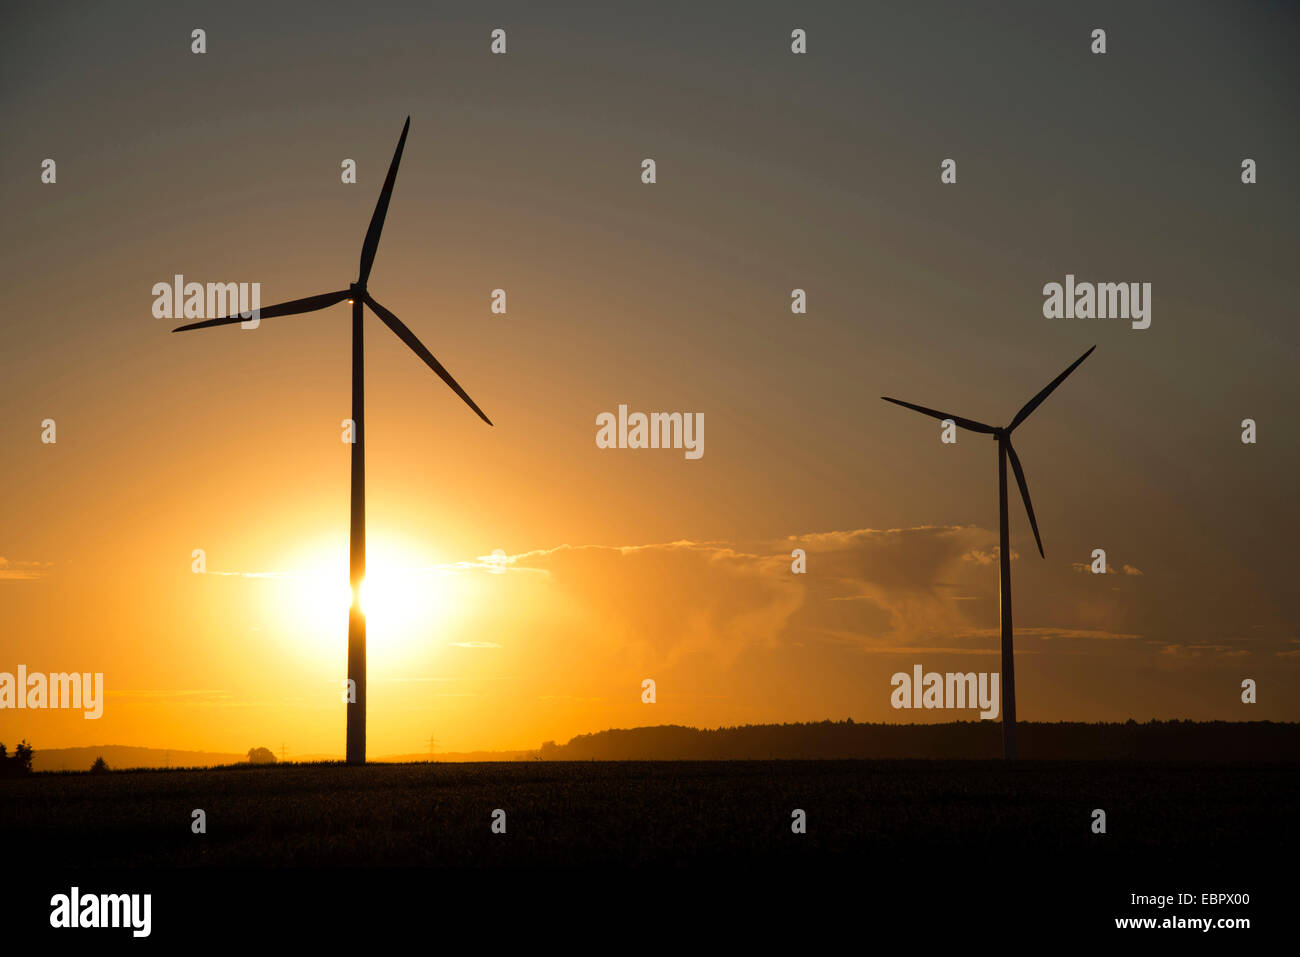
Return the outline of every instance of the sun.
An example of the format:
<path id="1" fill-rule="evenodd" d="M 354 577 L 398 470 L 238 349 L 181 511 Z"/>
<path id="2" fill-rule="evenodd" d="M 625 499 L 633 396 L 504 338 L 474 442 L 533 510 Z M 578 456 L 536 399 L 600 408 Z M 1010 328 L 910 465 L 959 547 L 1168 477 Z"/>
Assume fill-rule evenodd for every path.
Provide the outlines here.
<path id="1" fill-rule="evenodd" d="M 372 668 L 401 667 L 427 657 L 446 642 L 447 633 L 462 616 L 468 592 L 452 568 L 436 560 L 429 550 L 397 539 L 380 537 L 367 542 L 367 572 L 360 589 L 359 600 L 366 622 L 368 660 Z M 354 597 L 348 581 L 346 542 L 330 543 L 302 549 L 291 557 L 278 589 L 278 624 L 305 650 L 316 655 L 327 649 L 342 655 L 346 648 L 348 613 Z"/>
<path id="2" fill-rule="evenodd" d="M 367 573 L 361 585 L 360 594 L 361 609 L 366 618 L 368 635 L 389 636 L 432 627 L 438 617 L 441 596 L 435 571 L 403 562 L 373 560 L 368 563 Z"/>

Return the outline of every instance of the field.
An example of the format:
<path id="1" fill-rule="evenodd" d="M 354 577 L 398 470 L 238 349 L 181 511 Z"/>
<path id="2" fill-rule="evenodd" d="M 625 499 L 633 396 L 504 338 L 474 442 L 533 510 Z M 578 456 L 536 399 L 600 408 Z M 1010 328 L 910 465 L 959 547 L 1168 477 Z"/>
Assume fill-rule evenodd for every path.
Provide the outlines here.
<path id="1" fill-rule="evenodd" d="M 1093 762 L 1024 762 L 1009 768 L 999 762 L 741 761 L 733 762 L 540 762 L 457 764 L 239 766 L 216 769 L 34 775 L 0 782 L 0 836 L 8 856 L 94 869 L 397 867 L 498 869 L 537 867 L 819 865 L 919 855 L 941 848 L 951 855 L 1037 856 L 1083 863 L 1175 854 L 1202 861 L 1227 860 L 1247 849 L 1253 854 L 1294 852 L 1300 844 L 1293 808 L 1300 772 L 1296 765 L 1211 765 Z M 806 811 L 807 833 L 791 833 L 794 809 Z M 1092 811 L 1106 810 L 1106 834 L 1092 833 Z M 191 833 L 193 810 L 206 812 L 207 833 Z M 506 834 L 491 832 L 495 809 L 506 811 Z"/>

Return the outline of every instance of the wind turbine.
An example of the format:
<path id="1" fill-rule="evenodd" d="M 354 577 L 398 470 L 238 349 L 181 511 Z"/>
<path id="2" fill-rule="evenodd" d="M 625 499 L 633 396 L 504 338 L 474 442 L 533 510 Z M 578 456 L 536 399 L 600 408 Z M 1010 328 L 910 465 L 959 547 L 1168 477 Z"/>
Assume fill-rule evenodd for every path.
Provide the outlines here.
<path id="1" fill-rule="evenodd" d="M 352 598 L 348 622 L 348 676 L 355 693 L 346 705 L 346 759 L 349 764 L 364 764 L 366 752 L 366 623 L 361 608 L 361 587 L 365 574 L 365 501 L 363 311 L 364 303 L 484 421 L 492 425 L 490 420 L 409 328 L 371 296 L 367 288 L 410 123 L 408 115 L 363 242 L 358 279 L 346 289 L 295 300 L 260 309 L 258 318 L 267 319 L 317 311 L 346 300 L 352 307 L 352 395 L 354 438 L 351 450 L 350 571 Z M 245 316 L 238 314 L 184 325 L 172 331 L 177 332 L 242 322 Z"/>
<path id="2" fill-rule="evenodd" d="M 996 427 L 882 395 L 883 400 L 917 411 L 940 420 L 951 420 L 962 429 L 994 436 L 998 447 L 1000 557 L 1000 609 L 1002 676 L 1002 706 L 1004 741 L 1004 757 L 1008 760 L 1016 759 L 1016 726 L 1009 534 L 1007 499 L 1007 460 L 1010 459 L 1041 557 L 1045 556 L 1023 469 L 1010 440 L 1011 433 L 1096 349 L 1095 344 L 1024 405 L 1006 427 Z"/>

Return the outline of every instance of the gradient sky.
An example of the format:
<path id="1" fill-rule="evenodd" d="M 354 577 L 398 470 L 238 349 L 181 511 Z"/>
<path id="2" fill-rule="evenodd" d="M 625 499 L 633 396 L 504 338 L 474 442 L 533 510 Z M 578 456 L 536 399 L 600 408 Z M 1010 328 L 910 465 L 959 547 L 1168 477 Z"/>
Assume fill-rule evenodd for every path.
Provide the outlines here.
<path id="1" fill-rule="evenodd" d="M 522 748 L 612 726 L 814 720 L 942 720 L 953 713 L 892 711 L 888 676 L 898 670 L 997 670 L 996 457 L 990 440 L 965 433 L 945 447 L 936 423 L 878 400 L 882 393 L 1000 423 L 1091 344 L 1098 350 L 1016 434 L 1048 555 L 1039 559 L 1020 502 L 1011 503 L 1019 716 L 1022 720 L 1299 719 L 1297 436 L 1297 14 L 1282 4 L 1090 4 L 1066 13 L 1040 5 L 672 4 L 355 4 L 348 3 L 15 7 L 0 38 L 0 277 L 9 296 L 0 332 L 0 670 L 104 671 L 106 714 L 0 711 L 0 739 L 51 747 L 106 743 L 201 749 L 342 753 L 349 463 L 338 425 L 350 412 L 348 308 L 176 336 L 151 311 L 156 281 L 260 281 L 265 304 L 341 288 L 355 278 L 360 244 L 404 117 L 413 121 L 370 289 L 418 334 L 497 424 L 488 429 L 376 320 L 367 317 L 367 461 L 370 562 L 384 606 L 370 610 L 370 754 L 486 748 Z M 705 454 L 597 449 L 594 417 L 618 407 L 705 413 Z M 1153 283 L 1153 324 L 1042 318 L 1042 288 L 1065 277 Z M 1080 572 L 1094 547 L 1105 547 L 1114 575 Z M 492 28 L 508 30 L 508 55 L 488 54 Z M 808 316 L 790 315 L 792 288 L 808 290 Z M 789 53 L 792 28 L 808 30 L 809 54 Z M 1259 681 L 1259 704 L 1240 704 L 1242 678 Z M 957 159 L 958 184 L 940 185 L 939 162 Z M 1092 28 L 1108 30 L 1108 54 L 1089 53 Z M 1258 161 L 1259 184 L 1240 184 L 1242 158 Z M 792 548 L 808 550 L 808 574 L 790 574 Z M 358 184 L 339 183 L 342 159 L 358 161 Z M 508 315 L 488 311 L 495 287 L 507 289 Z M 1240 443 L 1244 417 L 1258 421 L 1258 445 Z M 642 158 L 657 159 L 658 183 L 640 183 Z M 644 677 L 658 681 L 658 704 L 639 702 Z M 207 30 L 207 54 L 189 52 L 194 27 Z M 56 185 L 39 182 L 44 158 L 58 161 Z M 45 417 L 57 420 L 58 444 L 39 441 Z M 512 559 L 500 574 L 483 559 L 498 548 Z M 195 548 L 206 550 L 208 575 L 190 572 Z"/>

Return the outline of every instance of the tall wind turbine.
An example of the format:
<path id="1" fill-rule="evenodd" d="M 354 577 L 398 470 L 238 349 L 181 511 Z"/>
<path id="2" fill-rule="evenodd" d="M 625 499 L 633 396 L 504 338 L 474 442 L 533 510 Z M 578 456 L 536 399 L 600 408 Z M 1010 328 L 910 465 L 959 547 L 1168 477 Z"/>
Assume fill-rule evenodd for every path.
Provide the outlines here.
<path id="1" fill-rule="evenodd" d="M 884 400 L 941 420 L 952 420 L 957 426 L 970 431 L 993 435 L 998 447 L 1000 553 L 1000 609 L 1002 676 L 1002 705 L 1005 759 L 1016 759 L 1016 725 L 1009 534 L 1007 499 L 1007 460 L 1010 459 L 1041 557 L 1045 555 L 1022 466 L 1010 440 L 1011 433 L 1096 349 L 1095 344 L 1023 406 L 1006 427 L 997 427 L 896 399 L 882 396 Z"/>
<path id="2" fill-rule="evenodd" d="M 409 328 L 370 295 L 367 286 L 387 212 L 410 123 L 408 115 L 361 248 L 359 278 L 346 289 L 282 303 L 259 310 L 259 319 L 282 317 L 320 310 L 345 300 L 352 306 L 352 395 L 354 438 L 351 450 L 350 569 L 352 600 L 349 612 L 348 645 L 348 675 L 355 695 L 347 703 L 346 758 L 349 764 L 364 764 L 366 752 L 366 623 L 361 608 L 361 587 L 365 574 L 365 506 L 363 302 L 484 421 L 492 425 L 490 420 Z M 177 332 L 242 322 L 244 317 L 238 314 L 184 325 L 172 331 Z"/>

